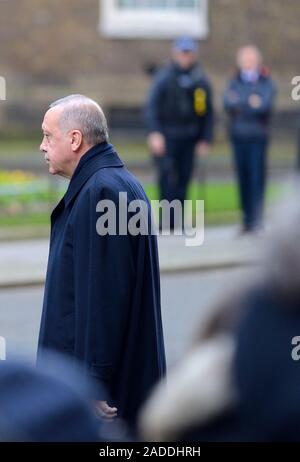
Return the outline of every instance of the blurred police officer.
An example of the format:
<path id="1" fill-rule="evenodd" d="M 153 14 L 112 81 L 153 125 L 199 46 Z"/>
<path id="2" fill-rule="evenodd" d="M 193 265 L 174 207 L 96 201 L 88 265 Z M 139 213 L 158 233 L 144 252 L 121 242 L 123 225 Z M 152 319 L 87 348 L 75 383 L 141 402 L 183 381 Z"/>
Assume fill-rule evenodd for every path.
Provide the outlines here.
<path id="1" fill-rule="evenodd" d="M 172 62 L 158 72 L 151 88 L 145 110 L 145 116 L 148 133 L 148 145 L 157 165 L 159 176 L 160 198 L 169 200 L 178 199 L 183 203 L 186 196 L 188 184 L 192 173 L 195 150 L 200 156 L 207 155 L 212 138 L 213 122 L 212 94 L 209 82 L 197 62 L 197 45 L 194 40 L 189 37 L 180 37 L 173 43 L 172 52 Z"/>
<path id="2" fill-rule="evenodd" d="M 229 116 L 229 133 L 232 144 L 240 196 L 240 201 L 243 213 L 243 231 L 254 231 L 261 223 L 263 203 L 265 189 L 266 167 L 266 152 L 269 136 L 269 122 L 275 95 L 275 88 L 268 71 L 262 64 L 262 57 L 260 52 L 253 44 L 239 49 L 237 55 L 238 72 L 230 81 L 225 91 L 224 98 L 224 107 Z"/>

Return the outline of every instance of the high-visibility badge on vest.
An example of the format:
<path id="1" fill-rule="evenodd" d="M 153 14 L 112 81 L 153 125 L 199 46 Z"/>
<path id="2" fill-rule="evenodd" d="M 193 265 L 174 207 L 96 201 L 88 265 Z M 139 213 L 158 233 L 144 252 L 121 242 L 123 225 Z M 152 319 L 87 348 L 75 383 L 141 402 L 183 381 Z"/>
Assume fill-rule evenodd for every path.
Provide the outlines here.
<path id="1" fill-rule="evenodd" d="M 194 108 L 195 112 L 198 116 L 202 116 L 206 114 L 207 110 L 207 95 L 204 89 L 202 88 L 197 88 L 194 93 Z"/>

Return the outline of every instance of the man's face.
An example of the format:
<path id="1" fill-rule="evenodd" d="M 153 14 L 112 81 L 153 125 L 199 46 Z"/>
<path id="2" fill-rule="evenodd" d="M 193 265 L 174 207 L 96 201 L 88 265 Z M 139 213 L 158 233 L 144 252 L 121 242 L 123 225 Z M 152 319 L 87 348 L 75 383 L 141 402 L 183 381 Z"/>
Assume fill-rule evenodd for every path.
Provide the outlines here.
<path id="1" fill-rule="evenodd" d="M 59 123 L 59 119 L 62 109 L 58 107 L 54 107 L 47 111 L 44 118 L 42 126 L 43 136 L 42 142 L 39 149 L 44 153 L 45 159 L 49 166 L 49 173 L 53 175 L 57 174 L 66 177 L 70 177 L 72 173 L 72 168 L 74 161 L 72 154 L 70 139 L 70 135 L 63 133 L 60 128 Z"/>
<path id="2" fill-rule="evenodd" d="M 181 69 L 187 70 L 192 67 L 195 63 L 197 58 L 195 53 L 191 51 L 183 51 L 173 50 L 173 59 Z"/>
<path id="3" fill-rule="evenodd" d="M 255 49 L 254 49 L 250 47 L 243 50 L 242 50 L 239 57 L 238 64 L 241 70 L 244 71 L 252 71 L 256 70 L 259 66 L 260 60 L 258 55 Z"/>

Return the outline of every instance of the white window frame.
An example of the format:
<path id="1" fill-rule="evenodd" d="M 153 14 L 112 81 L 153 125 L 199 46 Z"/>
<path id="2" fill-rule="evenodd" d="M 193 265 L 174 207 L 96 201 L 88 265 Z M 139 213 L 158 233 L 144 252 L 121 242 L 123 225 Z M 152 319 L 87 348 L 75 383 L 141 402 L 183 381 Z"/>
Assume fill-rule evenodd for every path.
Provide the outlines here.
<path id="1" fill-rule="evenodd" d="M 107 37 L 116 38 L 129 38 L 170 39 L 180 35 L 188 35 L 198 39 L 202 39 L 207 37 L 209 31 L 208 20 L 208 0 L 197 0 L 200 4 L 193 10 L 177 9 L 130 9 L 126 10 L 118 7 L 117 3 L 113 0 L 100 0 L 100 16 L 99 29 L 100 33 Z"/>

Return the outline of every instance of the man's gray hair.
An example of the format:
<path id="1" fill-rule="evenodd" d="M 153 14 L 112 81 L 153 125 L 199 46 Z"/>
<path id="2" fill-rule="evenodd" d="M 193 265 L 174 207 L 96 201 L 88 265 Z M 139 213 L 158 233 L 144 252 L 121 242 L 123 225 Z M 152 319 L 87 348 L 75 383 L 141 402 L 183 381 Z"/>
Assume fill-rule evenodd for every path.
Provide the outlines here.
<path id="1" fill-rule="evenodd" d="M 74 94 L 57 100 L 50 104 L 49 109 L 56 107 L 61 106 L 63 110 L 61 114 L 59 122 L 61 130 L 65 132 L 72 129 L 80 130 L 84 139 L 89 145 L 93 146 L 96 144 L 107 141 L 109 139 L 107 123 L 104 113 L 98 104 L 92 99 L 80 94 Z"/>

